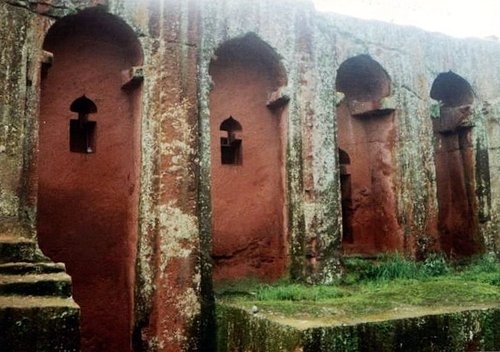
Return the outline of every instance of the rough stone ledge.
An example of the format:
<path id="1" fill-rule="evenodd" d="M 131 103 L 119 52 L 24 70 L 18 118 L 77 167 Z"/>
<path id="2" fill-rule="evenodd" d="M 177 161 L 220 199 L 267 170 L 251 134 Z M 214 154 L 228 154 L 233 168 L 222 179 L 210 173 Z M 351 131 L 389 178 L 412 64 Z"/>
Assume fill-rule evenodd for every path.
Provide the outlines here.
<path id="1" fill-rule="evenodd" d="M 36 243 L 34 241 L 24 238 L 19 238 L 8 236 L 0 236 L 0 263 L 21 262 L 41 262 L 48 260 L 38 251 Z"/>
<path id="2" fill-rule="evenodd" d="M 311 352 L 340 351 L 413 351 L 417 352 L 426 351 L 500 350 L 500 330 L 497 325 L 500 320 L 500 306 L 473 307 L 468 309 L 463 307 L 449 308 L 447 312 L 444 306 L 435 315 L 424 311 L 424 315 L 387 320 L 373 321 L 348 325 L 336 324 L 310 327 L 298 318 L 290 318 L 288 322 L 258 313 L 254 314 L 240 307 L 218 304 L 217 309 L 217 352 L 245 351 L 262 352 L 294 351 Z"/>
<path id="3" fill-rule="evenodd" d="M 41 296 L 52 296 L 71 297 L 71 277 L 64 272 L 59 273 L 39 274 L 15 275 L 0 275 L 0 295 L 18 295 Z"/>
<path id="4" fill-rule="evenodd" d="M 13 295 L 9 296 L 0 296 L 0 310 L 5 309 L 15 309 L 34 308 L 57 307 L 64 307 L 70 309 L 74 309 L 78 310 L 80 308 L 71 297 L 49 297 L 27 296 L 20 296 Z"/>
<path id="5" fill-rule="evenodd" d="M 35 0 L 6 0 L 5 2 L 9 5 L 25 9 L 34 13 L 50 17 L 57 18 L 70 14 L 76 11 L 76 6 L 69 1 L 63 0 L 55 0 L 57 1 L 49 0 L 45 1 L 43 0 L 39 1 Z"/>
<path id="6" fill-rule="evenodd" d="M 79 335 L 79 307 L 71 298 L 49 297 L 11 296 L 0 297 L 0 351 L 47 352 L 76 352 L 80 350 Z"/>
<path id="7" fill-rule="evenodd" d="M 50 262 L 44 263 L 17 262 L 16 262 L 12 263 L 6 263 L 0 264 L 0 275 L 16 275 L 33 274 L 56 273 L 65 272 L 65 265 L 62 263 L 54 263 Z"/>

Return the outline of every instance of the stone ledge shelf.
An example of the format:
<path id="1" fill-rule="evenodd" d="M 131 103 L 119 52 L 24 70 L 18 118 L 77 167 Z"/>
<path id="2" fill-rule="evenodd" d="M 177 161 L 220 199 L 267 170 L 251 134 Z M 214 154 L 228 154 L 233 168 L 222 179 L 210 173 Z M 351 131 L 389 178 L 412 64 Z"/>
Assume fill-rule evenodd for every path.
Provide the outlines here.
<path id="1" fill-rule="evenodd" d="M 270 98 L 266 103 L 267 108 L 271 110 L 272 111 L 274 111 L 281 108 L 285 106 L 289 103 L 290 99 L 289 95 L 272 94 Z"/>
<path id="2" fill-rule="evenodd" d="M 129 69 L 121 71 L 122 81 L 122 89 L 127 90 L 129 90 L 137 88 L 143 82 L 144 78 L 144 71 L 142 66 L 134 66 Z"/>
<path id="3" fill-rule="evenodd" d="M 79 308 L 72 298 L 54 297 L 8 296 L 0 296 L 0 351 L 52 352 L 56 351 L 67 352 L 79 352 Z"/>
<path id="4" fill-rule="evenodd" d="M 389 114 L 395 111 L 396 104 L 393 97 L 387 97 L 380 100 L 366 101 L 348 100 L 348 107 L 351 115 L 356 116 L 380 116 Z"/>
<path id="5" fill-rule="evenodd" d="M 469 105 L 465 105 L 463 106 L 453 107 L 449 107 L 441 106 L 437 115 L 438 116 L 433 116 L 433 127 L 435 132 L 444 133 L 451 133 L 455 132 L 459 129 L 464 128 L 469 128 L 474 127 L 472 112 L 472 107 Z"/>
<path id="6" fill-rule="evenodd" d="M 350 321 L 322 321 L 322 317 L 310 321 L 302 317 L 292 318 L 264 312 L 252 313 L 250 308 L 246 309 L 230 305 L 217 304 L 218 347 L 217 352 L 244 351 L 262 352 L 285 351 L 319 352 L 334 351 L 352 352 L 359 351 L 399 351 L 403 352 L 436 351 L 497 350 L 500 333 L 496 327 L 500 318 L 500 307 L 485 305 L 467 308 L 448 307 L 420 309 L 419 312 L 407 311 L 390 312 L 366 319 L 362 322 Z"/>
<path id="7" fill-rule="evenodd" d="M 48 51 L 42 50 L 41 57 L 40 61 L 42 62 L 40 63 L 50 66 L 52 66 L 54 58 L 54 54 Z"/>

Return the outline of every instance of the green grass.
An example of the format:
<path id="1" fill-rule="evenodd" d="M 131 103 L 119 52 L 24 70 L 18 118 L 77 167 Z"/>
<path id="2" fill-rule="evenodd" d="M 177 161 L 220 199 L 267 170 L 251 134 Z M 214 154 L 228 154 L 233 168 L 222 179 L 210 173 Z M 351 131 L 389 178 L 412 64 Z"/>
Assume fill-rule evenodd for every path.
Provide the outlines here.
<path id="1" fill-rule="evenodd" d="M 321 300 L 338 298 L 346 295 L 341 289 L 333 286 L 309 286 L 293 283 L 285 283 L 280 285 L 268 285 L 258 286 L 254 295 L 258 300 L 263 301 L 321 301 Z"/>
<path id="2" fill-rule="evenodd" d="M 441 256 L 431 256 L 425 261 L 417 263 L 405 259 L 400 256 L 392 256 L 378 259 L 375 263 L 354 259 L 346 264 L 346 275 L 334 286 L 313 286 L 295 283 L 285 280 L 272 284 L 252 283 L 241 286 L 236 282 L 232 288 L 218 289 L 218 299 L 223 302 L 246 307 L 255 305 L 264 312 L 313 318 L 329 316 L 350 319 L 404 309 L 458 307 L 500 304 L 500 265 L 494 256 L 484 256 L 466 264 L 450 264 Z"/>
<path id="3" fill-rule="evenodd" d="M 419 262 L 409 260 L 398 254 L 384 256 L 380 258 L 374 263 L 355 258 L 346 260 L 346 264 L 347 275 L 345 279 L 347 283 L 359 281 L 388 281 L 396 279 L 423 279 L 431 277 L 440 276 L 450 272 L 451 268 L 444 257 L 440 255 L 430 255 L 425 261 Z"/>

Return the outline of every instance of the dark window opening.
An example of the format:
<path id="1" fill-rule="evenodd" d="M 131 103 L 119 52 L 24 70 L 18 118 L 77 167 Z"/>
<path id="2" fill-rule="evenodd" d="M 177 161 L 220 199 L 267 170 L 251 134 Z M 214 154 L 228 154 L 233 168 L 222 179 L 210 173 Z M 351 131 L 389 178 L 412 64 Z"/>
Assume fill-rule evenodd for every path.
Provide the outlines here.
<path id="1" fill-rule="evenodd" d="M 230 143 L 228 138 L 221 138 L 221 160 L 222 164 L 241 164 L 241 140 L 237 139 Z"/>
<path id="2" fill-rule="evenodd" d="M 87 121 L 82 124 L 80 120 L 72 119 L 70 122 L 70 151 L 76 153 L 95 153 L 95 141 L 96 121 Z"/>
<path id="3" fill-rule="evenodd" d="M 219 130 L 227 132 L 227 137 L 220 137 L 221 151 L 221 164 L 231 164 L 235 165 L 242 164 L 242 140 L 237 137 L 236 132 L 242 130 L 240 123 L 231 116 L 229 118 L 223 121 Z"/>
<path id="4" fill-rule="evenodd" d="M 340 174 L 342 219 L 343 234 L 342 238 L 344 242 L 350 243 L 354 242 L 352 222 L 353 209 L 352 198 L 351 176 L 348 170 L 348 166 L 351 161 L 349 156 L 343 149 L 338 149 L 339 154 Z"/>
<path id="5" fill-rule="evenodd" d="M 97 112 L 97 108 L 94 102 L 84 95 L 73 102 L 70 107 L 70 111 L 78 113 L 78 119 L 74 119 L 70 120 L 70 129 L 69 127 L 70 135 L 70 152 L 79 153 L 95 153 L 96 149 L 96 121 L 88 121 L 88 115 Z"/>

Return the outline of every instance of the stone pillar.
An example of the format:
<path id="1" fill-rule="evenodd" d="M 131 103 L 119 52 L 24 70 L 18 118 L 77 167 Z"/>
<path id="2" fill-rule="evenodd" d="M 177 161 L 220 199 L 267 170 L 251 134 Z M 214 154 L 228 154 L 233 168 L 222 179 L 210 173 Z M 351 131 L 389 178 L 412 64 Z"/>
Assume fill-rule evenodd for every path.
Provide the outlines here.
<path id="1" fill-rule="evenodd" d="M 0 128 L 0 332 L 0 345 L 2 350 L 11 351 L 79 351 L 79 308 L 71 297 L 71 279 L 65 272 L 64 264 L 51 262 L 38 248 L 35 236 L 36 172 L 37 125 L 36 120 L 40 60 L 38 22 L 37 16 L 26 9 L 1 2 L 0 7 L 0 17 L 5 20 L 0 29 L 0 41 L 2 45 L 0 56 Z"/>

